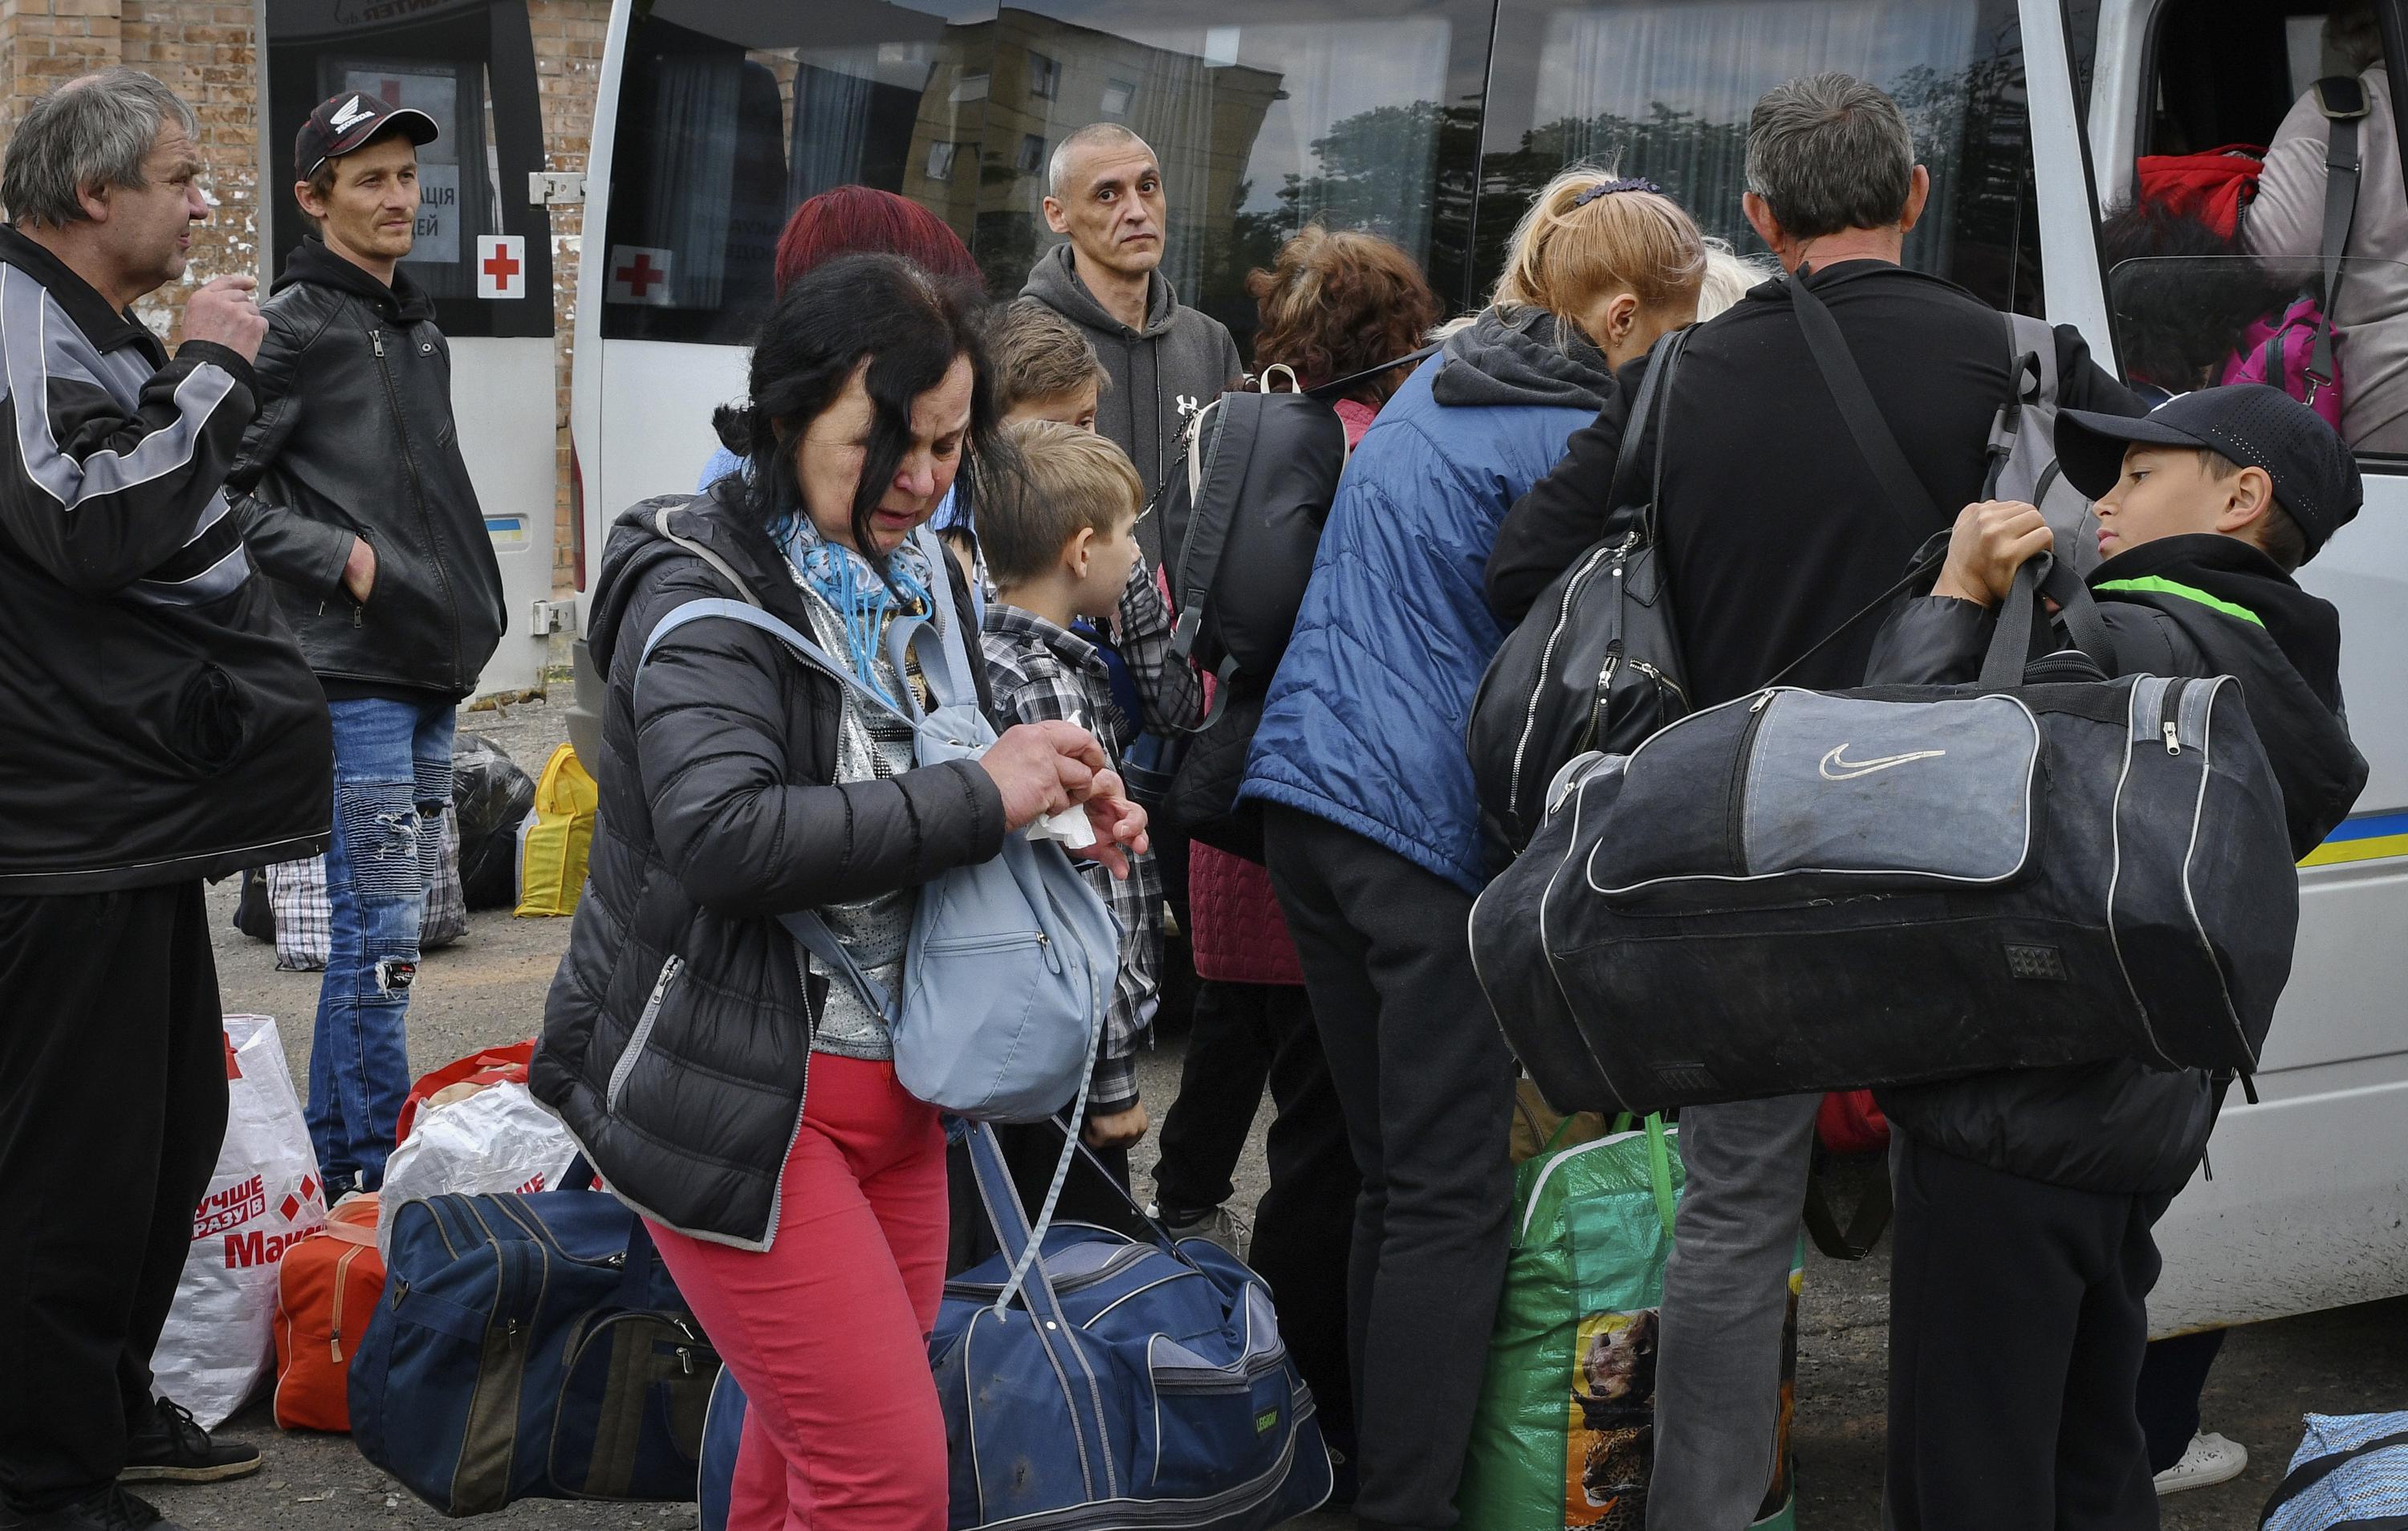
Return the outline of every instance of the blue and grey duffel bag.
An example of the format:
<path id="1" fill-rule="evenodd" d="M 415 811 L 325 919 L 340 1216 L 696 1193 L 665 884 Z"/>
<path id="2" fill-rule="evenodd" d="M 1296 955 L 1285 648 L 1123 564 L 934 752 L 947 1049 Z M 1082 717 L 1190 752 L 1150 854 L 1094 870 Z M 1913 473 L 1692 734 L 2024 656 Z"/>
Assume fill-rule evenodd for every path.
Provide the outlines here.
<path id="1" fill-rule="evenodd" d="M 930 1350 L 946 1426 L 951 1474 L 949 1526 L 1063 1531 L 1130 1526 L 1250 1531 L 1279 1525 L 1321 1505 L 1333 1478 L 1310 1393 L 1287 1357 L 1268 1289 L 1237 1259 L 1202 1240 L 1140 1242 L 1090 1224 L 1058 1223 L 1044 1231 L 1023 1289 L 1012 1269 L 1031 1233 L 990 1127 L 977 1126 L 968 1139 L 979 1189 L 1001 1252 L 947 1283 Z M 723 1373 L 711 1400 L 702 1466 L 702 1531 L 724 1531 L 744 1402 L 732 1373 Z"/>
<path id="2" fill-rule="evenodd" d="M 2028 578 L 2003 611 L 1980 686 L 1820 693 L 1778 686 L 1679 719 L 1624 757 L 1589 757 L 1565 769 L 1554 810 L 1526 851 L 1481 896 L 1470 922 L 1475 963 L 1508 1041 L 1557 1109 L 1652 1109 L 2120 1058 L 2251 1073 L 2291 962 L 2299 898 L 2279 790 L 2233 680 L 2144 677 L 2021 685 L 2034 604 Z"/>
<path id="3" fill-rule="evenodd" d="M 2408 1412 L 2347 1416 L 2306 1415 L 2303 1440 L 2291 1461 L 2290 1469 L 2263 1509 L 2259 1524 L 2267 1531 L 2342 1531 L 2408 1526 Z"/>
<path id="4" fill-rule="evenodd" d="M 445 1194 L 406 1204 L 394 1212 L 386 1287 L 350 1366 L 348 1392 L 353 1438 L 362 1454 L 446 1516 L 483 1513 L 527 1497 L 691 1500 L 705 1412 L 719 1359 L 695 1325 L 638 1219 L 608 1192 L 566 1190 L 523 1194 Z M 586 1177 L 573 1167 L 562 1183 L 581 1184 Z"/>

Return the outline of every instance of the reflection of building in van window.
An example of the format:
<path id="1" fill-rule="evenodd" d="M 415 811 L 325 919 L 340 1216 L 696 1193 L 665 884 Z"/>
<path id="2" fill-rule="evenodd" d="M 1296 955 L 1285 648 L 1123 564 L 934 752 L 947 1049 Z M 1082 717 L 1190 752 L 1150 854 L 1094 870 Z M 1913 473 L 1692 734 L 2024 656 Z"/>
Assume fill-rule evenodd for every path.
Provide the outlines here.
<path id="1" fill-rule="evenodd" d="M 922 181 L 908 175 L 898 190 L 960 227 L 975 230 L 972 245 L 992 291 L 1014 292 L 1046 242 L 1041 209 L 1048 148 L 1080 126 L 1102 119 L 1117 87 L 1123 122 L 1152 146 L 1164 170 L 1168 228 L 1162 272 L 1183 296 L 1197 296 L 1207 254 L 1229 236 L 1250 156 L 1267 111 L 1281 91 L 1281 75 L 1242 65 L 1211 66 L 1199 53 L 1148 45 L 1111 32 L 1064 22 L 1026 10 L 1006 8 L 996 21 L 946 28 L 945 51 L 961 61 L 991 60 L 991 84 L 984 98 L 977 175 Z M 953 87 L 941 67 L 925 91 L 913 130 L 915 146 L 953 129 Z"/>
<path id="2" fill-rule="evenodd" d="M 1467 163 L 1478 115 L 1469 108 L 1440 117 L 1472 9 L 1464 0 L 1234 0 L 1199 25 L 1190 0 L 1072 0 L 958 26 L 924 10 L 837 0 L 809 9 L 733 12 L 694 0 L 660 0 L 632 22 L 619 109 L 608 237 L 614 245 L 672 252 L 668 306 L 623 297 L 605 307 L 606 336 L 742 342 L 766 309 L 769 287 L 750 230 L 772 225 L 807 196 L 849 182 L 894 191 L 933 210 L 970 242 L 994 291 L 1016 291 L 1047 243 L 1041 207 L 1049 151 L 1076 127 L 1106 119 L 1129 125 L 1160 155 L 1168 196 L 1166 275 L 1184 299 L 1248 333 L 1254 316 L 1242 279 L 1308 221 L 1378 231 L 1434 265 L 1433 234 L 1451 228 L 1455 261 L 1469 237 L 1469 185 L 1437 185 L 1441 134 L 1454 127 Z"/>

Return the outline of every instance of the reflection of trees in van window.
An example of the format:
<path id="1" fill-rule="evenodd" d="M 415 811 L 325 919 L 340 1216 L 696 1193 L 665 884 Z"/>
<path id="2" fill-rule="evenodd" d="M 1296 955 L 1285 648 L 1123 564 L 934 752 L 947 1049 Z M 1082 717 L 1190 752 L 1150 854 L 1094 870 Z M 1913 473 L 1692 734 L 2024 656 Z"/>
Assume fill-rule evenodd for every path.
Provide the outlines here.
<path id="1" fill-rule="evenodd" d="M 1748 116 L 1757 97 L 1783 79 L 1827 70 L 1842 70 L 1881 86 L 1898 101 L 1933 181 L 1932 201 L 1905 250 L 1909 266 L 1947 275 L 2003 307 L 2014 295 L 2037 302 L 2037 239 L 2019 240 L 2030 162 L 2018 36 L 2007 0 L 1772 0 L 1711 5 L 1631 4 L 1547 5 L 1539 0 L 1506 0 L 1500 18 L 1483 159 L 1478 264 L 1484 272 L 1498 269 L 1505 238 L 1529 198 L 1563 166 L 1586 159 L 1655 180 L 1692 212 L 1703 228 L 1745 249 L 1759 248 L 1741 211 Z"/>

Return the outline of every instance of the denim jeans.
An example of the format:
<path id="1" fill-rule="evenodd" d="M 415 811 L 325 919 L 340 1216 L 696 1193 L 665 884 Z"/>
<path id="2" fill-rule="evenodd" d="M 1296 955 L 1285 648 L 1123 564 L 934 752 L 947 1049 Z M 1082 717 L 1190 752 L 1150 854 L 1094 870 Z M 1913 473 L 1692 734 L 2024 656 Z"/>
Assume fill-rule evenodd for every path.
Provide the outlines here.
<path id="1" fill-rule="evenodd" d="M 307 1122 L 330 1196 L 350 1186 L 377 1190 L 394 1140 L 396 1119 L 411 1082 L 406 1046 L 407 1011 L 429 888 L 438 869 L 439 843 L 434 821 L 451 796 L 455 708 L 449 699 L 423 702 L 366 697 L 331 701 L 335 771 L 334 831 L 325 859 L 331 930 L 310 1061 Z"/>

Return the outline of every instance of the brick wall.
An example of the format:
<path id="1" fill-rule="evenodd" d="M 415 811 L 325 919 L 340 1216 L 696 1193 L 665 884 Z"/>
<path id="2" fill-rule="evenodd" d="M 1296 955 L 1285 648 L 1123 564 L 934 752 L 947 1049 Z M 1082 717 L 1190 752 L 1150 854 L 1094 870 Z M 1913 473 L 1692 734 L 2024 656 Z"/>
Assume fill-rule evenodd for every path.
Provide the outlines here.
<path id="1" fill-rule="evenodd" d="M 186 290 L 217 275 L 260 270 L 257 100 L 260 82 L 254 5 L 219 0 L 0 0 L 0 144 L 24 104 L 66 79 L 120 62 L 159 77 L 193 105 L 201 123 L 200 149 L 218 211 L 195 237 L 185 283 L 154 292 L 136 311 L 172 342 Z M 529 0 L 550 170 L 583 172 L 609 7 L 609 0 Z M 557 363 L 555 377 L 559 498 L 555 522 L 555 586 L 569 584 L 572 542 L 567 425 L 574 302 L 581 229 L 580 208 L 552 209 Z"/>
<path id="2" fill-rule="evenodd" d="M 585 170 L 609 10 L 609 0 L 530 0 L 529 10 L 536 52 L 549 169 L 580 173 Z M 554 585 L 562 590 L 572 585 L 574 516 L 568 424 L 575 298 L 582 234 L 582 208 L 566 205 L 552 209 L 555 325 L 559 361 L 556 375 L 556 447 L 560 509 L 555 520 Z"/>

